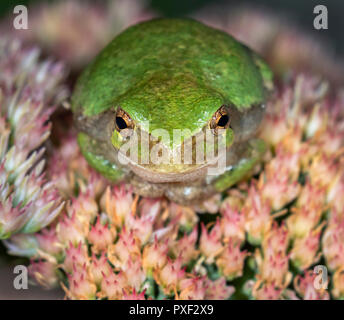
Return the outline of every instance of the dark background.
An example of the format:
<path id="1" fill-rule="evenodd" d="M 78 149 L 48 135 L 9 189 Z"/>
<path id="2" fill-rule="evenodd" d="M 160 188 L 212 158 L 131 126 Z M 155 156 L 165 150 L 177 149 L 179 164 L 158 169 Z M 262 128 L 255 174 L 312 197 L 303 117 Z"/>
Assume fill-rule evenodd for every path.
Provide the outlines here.
<path id="1" fill-rule="evenodd" d="M 226 4 L 235 5 L 252 4 L 256 6 L 263 6 L 283 14 L 302 26 L 306 31 L 329 40 L 337 53 L 338 54 L 344 54 L 344 0 L 147 0 L 152 9 L 164 16 L 184 16 L 209 4 L 225 5 Z M 318 4 L 326 5 L 328 9 L 328 30 L 315 30 L 313 27 L 313 18 L 314 20 L 313 8 Z M 19 4 L 28 5 L 34 2 L 50 2 L 54 0 L 0 0 L 0 16 L 4 15 L 12 11 L 14 6 Z M 100 2 L 112 0 L 92 0 Z"/>

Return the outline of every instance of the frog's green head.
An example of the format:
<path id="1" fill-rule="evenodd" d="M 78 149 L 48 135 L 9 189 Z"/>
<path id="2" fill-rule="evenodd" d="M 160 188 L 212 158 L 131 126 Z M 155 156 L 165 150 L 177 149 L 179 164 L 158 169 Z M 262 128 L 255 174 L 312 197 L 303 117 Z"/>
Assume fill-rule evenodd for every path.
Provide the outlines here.
<path id="1" fill-rule="evenodd" d="M 152 74 L 149 79 L 138 84 L 131 90 L 124 95 L 119 97 L 114 104 L 115 110 L 115 123 L 111 139 L 113 146 L 123 155 L 128 151 L 129 147 L 134 146 L 130 151 L 130 159 L 135 159 L 133 162 L 148 170 L 161 173 L 179 173 L 203 167 L 216 159 L 219 153 L 218 148 L 227 148 L 233 143 L 233 131 L 230 125 L 230 118 L 224 97 L 216 91 L 202 84 L 193 75 L 183 74 L 166 74 Z M 134 143 L 130 145 L 129 140 Z"/>
<path id="2" fill-rule="evenodd" d="M 223 32 L 189 19 L 157 19 L 132 26 L 115 38 L 95 59 L 86 69 L 78 80 L 72 99 L 72 107 L 78 128 L 95 140 L 105 142 L 100 151 L 112 159 L 109 153 L 129 156 L 126 150 L 136 138 L 137 156 L 130 154 L 130 165 L 133 171 L 142 173 L 145 177 L 158 173 L 162 176 L 170 175 L 187 177 L 186 170 L 199 173 L 201 169 L 209 166 L 219 157 L 220 149 L 215 150 L 215 157 L 208 154 L 214 154 L 213 144 L 207 150 L 208 142 L 202 144 L 198 138 L 206 131 L 212 133 L 221 148 L 229 148 L 232 143 L 248 140 L 256 131 L 261 121 L 267 90 L 272 88 L 272 73 L 263 60 L 251 50 Z M 174 161 L 174 155 L 182 157 L 191 144 L 191 161 L 183 159 L 181 164 Z M 165 181 L 179 181 L 176 177 Z M 180 139 L 175 139 L 179 129 Z M 164 163 L 158 160 L 161 154 Z M 130 152 L 136 153 L 133 147 Z M 202 150 L 205 154 L 202 160 Z"/>

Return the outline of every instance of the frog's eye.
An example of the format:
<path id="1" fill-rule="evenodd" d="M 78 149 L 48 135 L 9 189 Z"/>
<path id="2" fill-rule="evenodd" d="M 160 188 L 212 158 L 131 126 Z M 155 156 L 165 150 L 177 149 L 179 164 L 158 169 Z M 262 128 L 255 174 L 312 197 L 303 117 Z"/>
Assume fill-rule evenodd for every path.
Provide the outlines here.
<path id="1" fill-rule="evenodd" d="M 209 124 L 210 128 L 213 130 L 214 134 L 217 134 L 219 128 L 220 129 L 226 129 L 229 127 L 230 121 L 230 117 L 228 111 L 228 110 L 225 106 L 221 106 L 214 114 Z"/>
<path id="2" fill-rule="evenodd" d="M 133 129 L 134 127 L 134 123 L 133 121 L 128 114 L 123 109 L 119 108 L 118 108 L 116 113 L 115 122 L 115 126 L 116 130 L 120 132 L 121 131 L 127 129 Z"/>

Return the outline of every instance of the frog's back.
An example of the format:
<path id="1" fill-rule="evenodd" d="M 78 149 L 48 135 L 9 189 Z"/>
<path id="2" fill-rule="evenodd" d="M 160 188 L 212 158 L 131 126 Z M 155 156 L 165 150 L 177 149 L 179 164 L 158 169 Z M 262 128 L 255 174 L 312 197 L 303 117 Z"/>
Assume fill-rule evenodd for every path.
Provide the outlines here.
<path id="1" fill-rule="evenodd" d="M 253 104 L 260 103 L 264 100 L 264 90 L 261 75 L 252 58 L 251 51 L 224 32 L 211 28 L 193 20 L 185 19 L 156 19 L 130 27 L 114 39 L 98 56 L 88 67 L 78 81 L 72 100 L 73 111 L 80 109 L 87 115 L 93 115 L 101 112 L 111 107 L 124 95 L 138 84 L 158 74 L 175 76 L 182 75 L 195 78 L 195 83 L 212 88 L 220 93 L 228 103 L 232 103 L 241 108 L 249 107 Z"/>

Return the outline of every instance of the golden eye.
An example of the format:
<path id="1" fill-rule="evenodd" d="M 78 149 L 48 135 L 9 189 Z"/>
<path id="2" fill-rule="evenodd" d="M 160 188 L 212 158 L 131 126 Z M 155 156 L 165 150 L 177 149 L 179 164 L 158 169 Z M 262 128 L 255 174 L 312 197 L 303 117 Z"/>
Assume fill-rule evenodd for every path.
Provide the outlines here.
<path id="1" fill-rule="evenodd" d="M 229 127 L 230 121 L 230 117 L 228 111 L 228 110 L 225 106 L 221 106 L 215 113 L 210 121 L 210 127 L 214 132 L 214 134 L 217 134 L 217 130 L 220 129 L 226 129 Z"/>
<path id="2" fill-rule="evenodd" d="M 133 121 L 128 114 L 123 109 L 119 108 L 118 108 L 116 113 L 115 122 L 115 127 L 118 132 L 119 132 L 125 129 L 133 129 L 134 127 L 134 123 Z"/>

